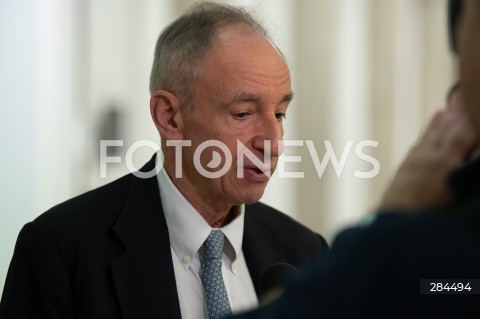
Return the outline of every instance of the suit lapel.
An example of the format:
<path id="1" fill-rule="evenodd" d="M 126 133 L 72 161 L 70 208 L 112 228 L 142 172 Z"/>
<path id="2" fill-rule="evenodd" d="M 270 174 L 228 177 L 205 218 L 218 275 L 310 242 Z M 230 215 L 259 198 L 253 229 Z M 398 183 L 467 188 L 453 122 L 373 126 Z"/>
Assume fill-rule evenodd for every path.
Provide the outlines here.
<path id="1" fill-rule="evenodd" d="M 111 266 L 112 277 L 121 310 L 126 319 L 141 318 L 158 318 L 181 319 L 181 315 L 172 260 L 168 230 L 164 216 L 156 177 L 142 179 L 132 175 L 130 188 L 122 211 L 118 220 L 113 229 L 117 237 L 126 249 L 124 254 L 117 259 Z M 260 298 L 262 276 L 269 267 L 280 261 L 277 235 L 266 225 L 256 217 L 257 210 L 262 208 L 255 205 L 246 205 L 243 242 L 242 247 L 247 265 L 253 282 L 257 297 Z M 140 170 L 144 172 L 151 171 L 155 166 L 155 156 Z"/>
<path id="2" fill-rule="evenodd" d="M 261 283 L 262 277 L 266 270 L 275 263 L 280 262 L 278 242 L 276 238 L 276 234 L 273 233 L 268 225 L 264 225 L 256 216 L 256 205 L 246 205 L 245 212 L 244 234 L 242 247 L 249 272 L 252 279 L 257 296 L 260 300 L 261 294 Z"/>
<path id="3" fill-rule="evenodd" d="M 112 276 L 114 285 L 122 312 L 125 318 L 129 319 L 138 318 L 164 318 L 181 319 L 180 309 L 171 254 L 168 230 L 162 209 L 156 177 L 142 179 L 132 175 L 130 188 L 121 214 L 113 229 L 117 237 L 125 247 L 125 253 L 111 265 Z M 155 166 L 155 156 L 140 170 L 146 172 L 151 171 Z"/>

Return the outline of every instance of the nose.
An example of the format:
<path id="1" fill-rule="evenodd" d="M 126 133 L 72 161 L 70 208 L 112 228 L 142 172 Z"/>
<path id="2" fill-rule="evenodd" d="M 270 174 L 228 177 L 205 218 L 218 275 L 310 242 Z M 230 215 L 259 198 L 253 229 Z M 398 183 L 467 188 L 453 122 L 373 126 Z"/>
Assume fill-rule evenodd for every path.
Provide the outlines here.
<path id="1" fill-rule="evenodd" d="M 268 118 L 260 122 L 256 129 L 257 133 L 253 141 L 253 148 L 258 151 L 265 153 L 270 148 L 271 157 L 277 157 L 281 155 L 284 151 L 283 140 L 283 127 L 282 122 L 278 120 L 274 115 L 273 118 Z"/>

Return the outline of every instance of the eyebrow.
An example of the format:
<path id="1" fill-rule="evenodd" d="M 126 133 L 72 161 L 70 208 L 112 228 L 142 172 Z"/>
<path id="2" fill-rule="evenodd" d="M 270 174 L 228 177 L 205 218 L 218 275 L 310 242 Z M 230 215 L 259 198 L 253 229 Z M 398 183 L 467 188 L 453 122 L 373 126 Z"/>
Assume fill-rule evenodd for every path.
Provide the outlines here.
<path id="1" fill-rule="evenodd" d="M 245 91 L 238 91 L 234 96 L 230 98 L 226 101 L 222 103 L 222 107 L 226 107 L 232 104 L 244 102 L 257 102 L 261 100 L 262 99 L 258 96 L 254 94 L 249 93 Z M 282 99 L 279 104 L 285 103 L 289 103 L 293 98 L 294 93 L 290 92 L 289 94 L 285 95 Z"/>
<path id="2" fill-rule="evenodd" d="M 294 93 L 291 91 L 289 94 L 285 95 L 281 102 L 282 103 L 287 103 L 291 102 L 294 96 Z"/>

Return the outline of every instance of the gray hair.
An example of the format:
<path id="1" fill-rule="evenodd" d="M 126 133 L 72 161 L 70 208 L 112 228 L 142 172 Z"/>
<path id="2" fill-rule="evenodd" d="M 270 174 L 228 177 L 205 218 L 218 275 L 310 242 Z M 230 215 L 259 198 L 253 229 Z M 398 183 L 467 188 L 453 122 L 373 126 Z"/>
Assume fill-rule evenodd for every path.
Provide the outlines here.
<path id="1" fill-rule="evenodd" d="M 190 98 L 190 85 L 196 78 L 198 70 L 213 42 L 220 28 L 237 25 L 245 25 L 270 40 L 269 36 L 265 28 L 244 8 L 210 2 L 201 2 L 194 5 L 179 18 L 166 27 L 161 33 L 156 43 L 154 59 L 150 79 L 150 93 L 152 94 L 157 90 L 164 90 L 176 93 L 182 102 L 186 103 Z"/>

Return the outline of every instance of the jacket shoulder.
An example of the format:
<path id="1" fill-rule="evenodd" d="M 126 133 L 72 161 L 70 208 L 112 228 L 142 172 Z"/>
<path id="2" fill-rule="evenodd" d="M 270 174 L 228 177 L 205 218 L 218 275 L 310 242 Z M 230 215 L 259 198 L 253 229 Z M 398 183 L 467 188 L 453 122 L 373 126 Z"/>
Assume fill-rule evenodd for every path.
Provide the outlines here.
<path id="1" fill-rule="evenodd" d="M 130 187 L 132 176 L 133 175 L 129 174 L 107 184 L 72 198 L 53 207 L 36 218 L 33 223 L 54 237 L 59 236 L 60 238 L 78 233 L 87 231 L 91 233 L 110 229 L 118 218 Z"/>
<path id="2" fill-rule="evenodd" d="M 245 218 L 249 220 L 251 224 L 253 224 L 263 228 L 274 234 L 284 246 L 290 247 L 288 246 L 302 247 L 303 250 L 309 251 L 313 254 L 322 254 L 329 249 L 327 242 L 323 236 L 313 231 L 291 217 L 270 206 L 260 202 L 250 205 L 246 205 L 246 214 Z"/>

